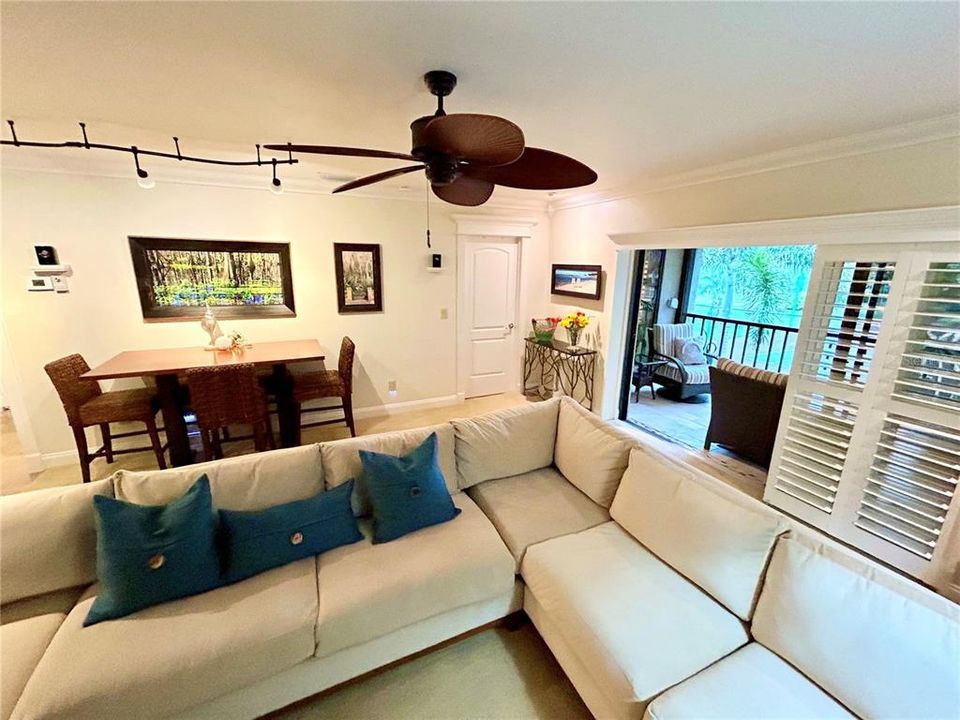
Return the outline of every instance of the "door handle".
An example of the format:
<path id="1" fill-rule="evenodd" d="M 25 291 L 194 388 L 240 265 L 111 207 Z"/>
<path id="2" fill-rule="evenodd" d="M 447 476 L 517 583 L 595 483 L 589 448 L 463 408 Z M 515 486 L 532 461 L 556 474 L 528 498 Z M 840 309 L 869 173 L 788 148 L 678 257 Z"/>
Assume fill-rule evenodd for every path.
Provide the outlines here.
<path id="1" fill-rule="evenodd" d="M 516 325 L 512 322 L 508 324 L 507 329 L 507 333 L 510 334 Z"/>

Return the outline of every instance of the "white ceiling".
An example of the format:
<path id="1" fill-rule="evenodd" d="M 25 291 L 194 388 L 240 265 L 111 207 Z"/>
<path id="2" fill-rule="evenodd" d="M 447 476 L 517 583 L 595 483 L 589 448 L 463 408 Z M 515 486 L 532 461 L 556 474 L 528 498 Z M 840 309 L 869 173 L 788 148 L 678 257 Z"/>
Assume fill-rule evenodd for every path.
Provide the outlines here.
<path id="1" fill-rule="evenodd" d="M 447 103 L 448 111 L 486 112 L 507 117 L 522 126 L 529 144 L 573 155 L 598 171 L 600 189 L 844 135 L 952 113 L 960 110 L 960 18 L 957 3 L 386 3 L 24 3 L 4 1 L 0 7 L 2 117 L 16 119 L 21 138 L 30 135 L 30 120 L 56 124 L 72 137 L 81 118 L 95 129 L 100 122 L 229 145 L 292 141 L 409 150 L 409 121 L 433 111 L 434 101 L 419 82 L 423 71 L 436 68 L 456 71 L 461 83 Z M 353 175 L 390 168 L 390 160 L 324 160 L 323 169 Z M 303 166 L 289 172 L 317 172 L 318 167 Z"/>

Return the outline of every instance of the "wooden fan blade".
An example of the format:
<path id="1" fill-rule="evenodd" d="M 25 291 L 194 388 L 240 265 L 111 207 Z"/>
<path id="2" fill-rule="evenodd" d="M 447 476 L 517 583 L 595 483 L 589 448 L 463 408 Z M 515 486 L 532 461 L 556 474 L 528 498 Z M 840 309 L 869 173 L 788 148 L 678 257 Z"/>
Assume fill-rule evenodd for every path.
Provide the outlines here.
<path id="1" fill-rule="evenodd" d="M 336 188 L 332 191 L 334 194 L 354 189 L 386 180 L 398 176 L 416 171 L 425 169 L 425 165 L 415 165 L 395 169 L 360 178 L 342 185 Z"/>
<path id="2" fill-rule="evenodd" d="M 494 184 L 487 181 L 461 176 L 451 184 L 439 186 L 433 184 L 432 189 L 435 195 L 446 202 L 463 206 L 480 206 L 488 200 L 494 189 Z"/>
<path id="3" fill-rule="evenodd" d="M 500 165 L 513 162 L 521 157 L 524 147 L 524 137 L 520 128 L 513 123 L 500 117 L 478 114 L 452 114 L 438 117 L 428 123 L 423 131 L 422 140 L 429 149 L 469 162 L 474 165 Z"/>
<path id="4" fill-rule="evenodd" d="M 499 185 L 523 189 L 544 190 L 555 190 L 579 187 L 591 184 L 597 180 L 597 173 L 579 161 L 559 153 L 528 146 L 518 160 L 512 163 L 495 167 L 465 165 L 460 168 L 465 176 L 488 181 Z"/>
<path id="5" fill-rule="evenodd" d="M 413 161 L 417 159 L 408 154 L 369 149 L 332 146 L 280 144 L 270 144 L 262 146 L 266 149 L 277 151 L 286 151 L 309 154 L 319 154 L 343 156 L 396 159 Z"/>

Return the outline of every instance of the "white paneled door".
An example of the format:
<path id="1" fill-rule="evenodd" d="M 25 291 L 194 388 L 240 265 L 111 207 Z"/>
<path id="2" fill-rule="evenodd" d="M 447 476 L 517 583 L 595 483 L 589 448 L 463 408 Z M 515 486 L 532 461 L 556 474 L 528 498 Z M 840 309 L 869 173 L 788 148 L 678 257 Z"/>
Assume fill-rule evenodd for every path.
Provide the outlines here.
<path id="1" fill-rule="evenodd" d="M 466 398 L 502 393 L 514 388 L 520 362 L 518 343 L 519 332 L 517 328 L 518 262 L 519 245 L 514 239 L 504 238 L 477 237 L 468 239 L 463 243 L 460 286 L 460 364 Z"/>

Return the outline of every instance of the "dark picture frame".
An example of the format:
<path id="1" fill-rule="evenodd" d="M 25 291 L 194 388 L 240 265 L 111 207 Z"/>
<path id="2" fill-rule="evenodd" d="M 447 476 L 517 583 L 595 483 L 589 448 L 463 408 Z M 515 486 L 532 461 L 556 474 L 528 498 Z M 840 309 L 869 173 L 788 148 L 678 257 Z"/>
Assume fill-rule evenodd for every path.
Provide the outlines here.
<path id="1" fill-rule="evenodd" d="M 338 313 L 381 312 L 383 308 L 381 257 L 380 244 L 344 243 L 334 243 L 334 256 L 338 309 Z"/>
<path id="2" fill-rule="evenodd" d="M 158 253 L 207 253 L 206 260 L 222 270 L 228 266 L 228 275 L 238 271 L 236 265 L 239 256 L 244 256 L 248 267 L 252 255 L 278 256 L 274 258 L 261 258 L 260 267 L 253 270 L 252 275 L 266 273 L 280 276 L 269 278 L 269 282 L 276 283 L 280 292 L 258 293 L 254 287 L 246 288 L 235 285 L 224 285 L 211 294 L 215 297 L 233 296 L 235 302 L 222 304 L 213 301 L 210 306 L 218 318 L 268 318 L 291 317 L 296 316 L 289 244 L 271 242 L 183 239 L 128 236 L 143 318 L 149 321 L 175 321 L 201 318 L 205 314 L 210 295 L 205 295 L 210 284 L 201 291 L 185 290 L 187 298 L 185 305 L 171 302 L 169 288 L 158 283 L 165 271 L 156 265 Z M 222 258 L 209 258 L 210 254 L 227 256 Z M 184 296 L 184 292 L 177 292 L 178 299 Z"/>
<path id="3" fill-rule="evenodd" d="M 551 275 L 551 294 L 567 296 L 585 299 L 599 300 L 602 292 L 602 265 L 553 264 Z M 578 289 L 578 285 L 584 288 L 583 290 Z"/>

